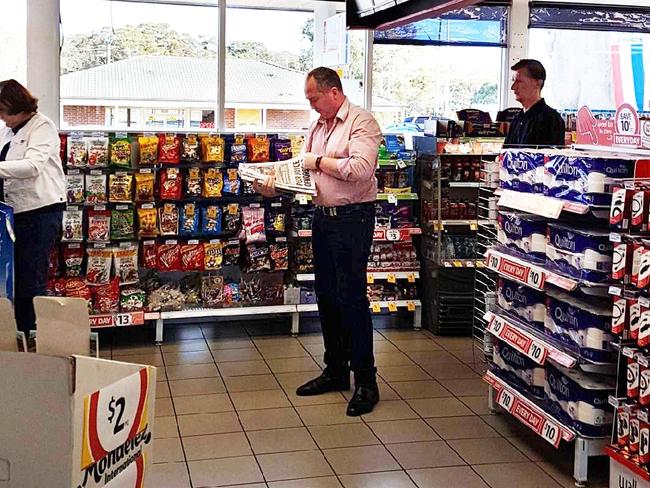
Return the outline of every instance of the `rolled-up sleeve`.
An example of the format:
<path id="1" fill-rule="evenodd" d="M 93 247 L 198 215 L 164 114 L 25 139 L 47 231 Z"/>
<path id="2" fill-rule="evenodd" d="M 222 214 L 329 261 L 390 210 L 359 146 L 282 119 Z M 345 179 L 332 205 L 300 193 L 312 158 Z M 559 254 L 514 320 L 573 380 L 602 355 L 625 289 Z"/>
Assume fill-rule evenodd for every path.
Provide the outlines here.
<path id="1" fill-rule="evenodd" d="M 377 162 L 378 147 L 381 139 L 381 131 L 379 126 L 371 114 L 363 114 L 358 116 L 353 125 L 349 141 L 349 156 L 345 158 L 338 158 L 337 165 L 338 175 L 333 175 L 345 181 L 361 181 L 369 179 L 373 176 Z"/>
<path id="2" fill-rule="evenodd" d="M 8 178 L 23 179 L 32 178 L 38 175 L 43 169 L 58 143 L 58 134 L 47 124 L 44 123 L 39 126 L 34 128 L 22 159 L 18 160 L 7 160 L 0 164 L 0 178 Z"/>

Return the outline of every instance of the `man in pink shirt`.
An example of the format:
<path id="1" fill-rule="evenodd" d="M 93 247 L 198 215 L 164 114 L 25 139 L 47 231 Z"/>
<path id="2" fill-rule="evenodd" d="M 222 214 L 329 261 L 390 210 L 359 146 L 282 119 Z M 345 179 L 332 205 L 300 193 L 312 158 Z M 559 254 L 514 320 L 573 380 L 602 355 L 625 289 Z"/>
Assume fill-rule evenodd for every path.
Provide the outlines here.
<path id="1" fill-rule="evenodd" d="M 312 232 L 315 272 L 315 286 L 325 349 L 324 359 L 326 367 L 320 376 L 299 387 L 296 393 L 301 396 L 309 396 L 334 391 L 348 390 L 350 386 L 350 368 L 355 374 L 355 392 L 347 408 L 347 415 L 356 416 L 370 412 L 379 400 L 373 350 L 373 331 L 366 286 L 367 264 L 373 237 L 377 188 L 375 173 L 381 130 L 371 113 L 350 103 L 343 92 L 340 79 L 336 72 L 328 68 L 321 67 L 313 70 L 306 76 L 305 93 L 311 107 L 321 115 L 311 126 L 307 135 L 304 157 L 304 166 L 311 171 L 317 187 Z M 274 195 L 274 180 L 268 179 L 254 184 L 257 191 L 268 196 Z"/>

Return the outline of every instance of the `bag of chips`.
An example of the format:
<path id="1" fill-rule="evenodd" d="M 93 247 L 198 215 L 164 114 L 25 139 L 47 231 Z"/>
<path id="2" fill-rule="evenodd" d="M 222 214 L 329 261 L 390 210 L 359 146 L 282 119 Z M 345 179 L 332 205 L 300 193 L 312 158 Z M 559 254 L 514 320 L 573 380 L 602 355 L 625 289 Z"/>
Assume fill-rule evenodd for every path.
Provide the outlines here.
<path id="1" fill-rule="evenodd" d="M 68 136 L 64 134 L 59 134 L 59 139 L 60 145 L 59 152 L 59 156 L 64 167 L 68 166 L 67 165 L 67 142 Z"/>
<path id="2" fill-rule="evenodd" d="M 134 210 L 126 206 L 118 206 L 113 210 L 111 212 L 111 240 L 131 240 L 135 238 L 134 219 Z"/>
<path id="3" fill-rule="evenodd" d="M 201 196 L 202 192 L 202 176 L 200 168 L 194 167 L 189 169 L 185 182 L 185 198 L 197 198 Z"/>
<path id="4" fill-rule="evenodd" d="M 93 137 L 88 139 L 88 167 L 104 167 L 108 166 L 109 158 L 109 139 L 106 137 Z"/>
<path id="5" fill-rule="evenodd" d="M 91 205 L 107 203 L 107 176 L 98 171 L 91 171 L 91 173 L 85 175 L 85 185 L 86 203 Z"/>
<path id="6" fill-rule="evenodd" d="M 273 161 L 282 161 L 290 159 L 293 157 L 292 154 L 291 141 L 288 139 L 283 139 L 279 138 L 277 139 L 273 139 L 271 143 L 271 157 Z"/>
<path id="7" fill-rule="evenodd" d="M 210 205 L 202 208 L 202 233 L 208 235 L 217 235 L 221 233 L 221 208 L 216 205 Z"/>
<path id="8" fill-rule="evenodd" d="M 156 241 L 151 240 L 141 241 L 141 257 L 142 267 L 149 269 L 157 269 L 157 246 Z"/>
<path id="9" fill-rule="evenodd" d="M 121 138 L 116 138 L 111 141 L 111 166 L 126 168 L 130 167 L 131 163 L 131 143 L 130 138 L 126 137 Z"/>
<path id="10" fill-rule="evenodd" d="M 140 162 L 139 165 L 155 165 L 158 161 L 157 157 L 158 153 L 158 137 L 151 135 L 146 136 L 141 136 L 138 138 Z"/>
<path id="11" fill-rule="evenodd" d="M 218 169 L 214 168 L 208 168 L 204 173 L 203 189 L 202 196 L 206 198 L 218 198 L 222 196 L 223 182 L 223 175 Z"/>
<path id="12" fill-rule="evenodd" d="M 67 146 L 67 167 L 86 167 L 88 156 L 88 143 L 87 139 L 75 136 L 68 137 Z"/>
<path id="13" fill-rule="evenodd" d="M 242 213 L 242 218 L 243 228 L 245 235 L 246 243 L 248 244 L 260 242 L 265 242 L 266 238 L 265 231 L 265 210 L 261 207 L 244 207 Z"/>
<path id="14" fill-rule="evenodd" d="M 181 246 L 175 241 L 167 241 L 166 243 L 160 244 L 157 248 L 157 269 L 162 272 L 173 271 L 181 271 L 182 267 L 181 252 L 180 254 Z"/>
<path id="15" fill-rule="evenodd" d="M 125 245 L 114 249 L 113 251 L 115 260 L 116 274 L 119 278 L 120 285 L 124 285 L 137 283 L 139 279 L 138 274 L 138 248 L 134 245 Z"/>
<path id="16" fill-rule="evenodd" d="M 223 260 L 225 266 L 236 266 L 239 264 L 240 256 L 240 240 L 228 240 L 223 249 Z"/>
<path id="17" fill-rule="evenodd" d="M 192 163 L 199 162 L 201 158 L 200 155 L 200 143 L 198 138 L 196 134 L 189 134 L 184 137 L 182 141 L 181 156 L 181 161 L 188 163 Z"/>
<path id="18" fill-rule="evenodd" d="M 182 235 L 192 235 L 198 233 L 199 215 L 198 210 L 195 203 L 187 203 L 181 208 L 180 221 L 180 228 L 179 233 Z"/>
<path id="19" fill-rule="evenodd" d="M 181 251 L 182 271 L 199 271 L 203 270 L 204 262 L 204 246 L 197 241 L 192 243 L 191 241 L 186 244 L 181 245 Z"/>
<path id="20" fill-rule="evenodd" d="M 240 136 L 235 138 L 235 142 L 231 146 L 231 151 L 230 162 L 231 166 L 237 166 L 240 164 L 247 162 L 247 149 L 246 145 L 242 136 Z"/>
<path id="21" fill-rule="evenodd" d="M 109 176 L 109 201 L 116 203 L 128 203 L 132 202 L 133 175 L 122 172 L 117 172 Z"/>
<path id="22" fill-rule="evenodd" d="M 247 244 L 248 260 L 248 271 L 251 272 L 267 271 L 271 269 L 271 265 L 269 257 L 269 249 L 267 245 L 263 243 L 258 244 Z"/>
<path id="23" fill-rule="evenodd" d="M 135 174 L 135 202 L 150 202 L 154 201 L 155 176 L 151 170 L 141 170 Z"/>
<path id="24" fill-rule="evenodd" d="M 152 237 L 157 235 L 158 228 L 157 221 L 157 210 L 152 206 L 144 206 L 138 209 L 138 237 Z"/>
<path id="25" fill-rule="evenodd" d="M 135 312 L 144 310 L 144 308 L 146 301 L 146 295 L 145 291 L 137 288 L 125 288 L 120 290 L 120 310 L 123 312 Z"/>
<path id="26" fill-rule="evenodd" d="M 227 176 L 224 182 L 223 193 L 231 195 L 238 195 L 240 191 L 240 181 L 237 169 L 231 168 L 227 170 Z"/>
<path id="27" fill-rule="evenodd" d="M 175 204 L 171 203 L 165 203 L 159 211 L 160 235 L 178 235 L 179 225 L 179 211 Z"/>
<path id="28" fill-rule="evenodd" d="M 111 212 L 105 209 L 88 209 L 88 242 L 105 242 L 110 241 L 110 230 Z"/>
<path id="29" fill-rule="evenodd" d="M 165 164 L 178 164 L 180 161 L 180 154 L 181 144 L 180 137 L 174 134 L 159 134 L 158 151 L 158 158 L 160 163 Z"/>
<path id="30" fill-rule="evenodd" d="M 87 248 L 87 267 L 86 280 L 89 285 L 97 285 L 108 284 L 110 279 L 111 273 L 113 254 L 111 248 Z"/>
<path id="31" fill-rule="evenodd" d="M 203 162 L 210 163 L 224 163 L 225 147 L 225 143 L 222 137 L 216 136 L 206 136 L 201 138 Z"/>
<path id="32" fill-rule="evenodd" d="M 181 199 L 182 193 L 182 176 L 177 168 L 167 168 L 161 171 L 160 180 L 160 200 L 177 200 Z"/>
<path id="33" fill-rule="evenodd" d="M 202 277 L 201 294 L 203 305 L 207 307 L 216 307 L 222 305 L 223 299 L 223 277 L 216 275 L 207 275 Z"/>
<path id="34" fill-rule="evenodd" d="M 63 211 L 62 226 L 63 231 L 62 236 L 62 241 L 83 241 L 83 211 L 76 207 L 69 207 Z"/>
<path id="35" fill-rule="evenodd" d="M 259 135 L 257 136 L 248 138 L 247 144 L 248 148 L 247 147 L 248 161 L 251 162 L 268 162 L 270 159 L 270 142 L 266 135 Z"/>
<path id="36" fill-rule="evenodd" d="M 94 313 L 101 314 L 107 314 L 119 312 L 119 296 L 120 292 L 119 287 L 119 281 L 116 277 L 108 283 L 100 286 L 93 287 L 92 292 L 92 308 Z"/>
<path id="37" fill-rule="evenodd" d="M 68 244 L 65 244 L 63 248 L 63 258 L 64 276 L 69 278 L 74 277 L 81 277 L 83 274 L 83 269 L 84 249 L 82 243 L 72 243 Z"/>
<path id="38" fill-rule="evenodd" d="M 270 254 L 272 269 L 275 271 L 288 270 L 289 254 L 289 249 L 288 244 L 285 239 L 283 242 L 278 239 L 275 243 L 270 246 Z"/>
<path id="39" fill-rule="evenodd" d="M 222 229 L 224 233 L 235 236 L 239 235 L 241 228 L 241 213 L 239 204 L 235 203 L 231 203 L 223 207 L 223 224 Z"/>
<path id="40" fill-rule="evenodd" d="M 214 271 L 222 268 L 223 261 L 223 245 L 220 241 L 212 240 L 204 244 L 204 271 Z"/>
<path id="41" fill-rule="evenodd" d="M 79 170 L 69 170 L 66 176 L 66 187 L 67 203 L 72 204 L 82 204 L 85 200 L 85 194 L 84 175 L 80 174 Z"/>

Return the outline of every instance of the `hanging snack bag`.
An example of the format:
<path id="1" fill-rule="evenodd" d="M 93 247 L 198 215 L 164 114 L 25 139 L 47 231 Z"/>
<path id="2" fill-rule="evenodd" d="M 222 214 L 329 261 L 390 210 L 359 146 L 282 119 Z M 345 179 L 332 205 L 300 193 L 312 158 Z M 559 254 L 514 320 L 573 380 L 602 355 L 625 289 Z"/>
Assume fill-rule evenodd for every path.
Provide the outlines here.
<path id="1" fill-rule="evenodd" d="M 110 279 L 113 255 L 111 248 L 87 248 L 87 267 L 86 280 L 89 285 L 97 285 L 108 284 Z"/>
<path id="2" fill-rule="evenodd" d="M 83 241 L 83 211 L 76 207 L 69 207 L 63 211 L 62 226 L 63 232 L 62 237 L 62 241 Z"/>
<path id="3" fill-rule="evenodd" d="M 88 242 L 106 242 L 110 240 L 110 230 L 111 212 L 105 209 L 88 209 Z"/>
<path id="4" fill-rule="evenodd" d="M 87 139 L 74 136 L 68 137 L 67 148 L 67 167 L 86 167 L 88 156 L 88 143 Z"/>
<path id="5" fill-rule="evenodd" d="M 229 266 L 236 266 L 239 264 L 240 254 L 240 244 L 239 240 L 228 240 L 223 249 L 223 257 L 224 265 Z"/>
<path id="6" fill-rule="evenodd" d="M 210 163 L 223 163 L 225 154 L 225 144 L 224 139 L 218 136 L 211 135 L 202 138 L 201 141 L 203 162 Z"/>
<path id="7" fill-rule="evenodd" d="M 201 169 L 197 167 L 193 167 L 188 170 L 187 176 L 185 180 L 185 198 L 197 198 L 201 196 L 202 192 L 202 178 Z"/>
<path id="8" fill-rule="evenodd" d="M 64 276 L 69 278 L 82 276 L 83 272 L 84 249 L 81 243 L 72 243 L 68 244 L 65 244 L 63 248 L 63 258 Z"/>
<path id="9" fill-rule="evenodd" d="M 270 235 L 277 235 L 284 234 L 286 229 L 285 222 L 285 214 L 284 210 L 280 204 L 272 204 L 266 211 L 266 232 Z"/>
<path id="10" fill-rule="evenodd" d="M 238 195 L 241 187 L 238 172 L 236 168 L 231 168 L 227 170 L 226 175 L 227 176 L 224 182 L 223 193 L 231 195 Z"/>
<path id="11" fill-rule="evenodd" d="M 112 240 L 131 240 L 135 238 L 134 219 L 134 213 L 132 209 L 127 206 L 118 206 L 113 210 L 111 212 L 111 230 L 110 232 Z"/>
<path id="12" fill-rule="evenodd" d="M 223 277 L 216 275 L 208 275 L 202 277 L 201 290 L 201 296 L 204 307 L 215 307 L 223 304 Z"/>
<path id="13" fill-rule="evenodd" d="M 157 269 L 162 272 L 171 271 L 182 271 L 181 250 L 181 246 L 175 241 L 168 241 L 163 244 L 160 244 L 157 249 Z"/>
<path id="14" fill-rule="evenodd" d="M 182 176 L 177 168 L 167 168 L 161 171 L 160 182 L 160 200 L 177 200 L 181 199 L 182 193 Z"/>
<path id="15" fill-rule="evenodd" d="M 242 215 L 243 227 L 247 244 L 261 242 L 265 242 L 266 238 L 265 233 L 265 212 L 263 207 L 244 207 Z"/>
<path id="16" fill-rule="evenodd" d="M 91 290 L 92 296 L 92 308 L 94 313 L 103 314 L 115 313 L 119 311 L 119 281 L 117 277 L 108 283 L 100 286 L 96 286 Z"/>
<path id="17" fill-rule="evenodd" d="M 180 138 L 175 134 L 160 134 L 158 140 L 158 158 L 160 163 L 165 164 L 178 164 L 180 161 L 180 153 L 181 145 Z"/>
<path id="18" fill-rule="evenodd" d="M 104 167 L 108 166 L 109 158 L 109 139 L 106 137 L 100 136 L 102 137 L 93 137 L 88 139 L 88 161 L 87 166 L 91 168 L 98 167 Z"/>
<path id="19" fill-rule="evenodd" d="M 85 175 L 85 185 L 86 203 L 91 205 L 107 203 L 107 176 L 98 171 L 91 171 L 91 173 Z"/>
<path id="20" fill-rule="evenodd" d="M 157 246 L 156 241 L 152 240 L 147 241 L 142 241 L 141 246 L 141 256 L 142 266 L 147 269 L 157 269 Z"/>
<path id="21" fill-rule="evenodd" d="M 196 241 L 181 245 L 181 251 L 182 271 L 202 271 L 204 263 L 204 245 Z"/>
<path id="22" fill-rule="evenodd" d="M 265 243 L 247 245 L 248 257 L 248 271 L 253 272 L 266 271 L 271 270 L 271 263 L 269 257 L 269 248 Z"/>
<path id="23" fill-rule="evenodd" d="M 72 204 L 80 204 L 84 203 L 85 197 L 84 175 L 80 174 L 79 170 L 69 170 L 66 176 L 66 189 L 67 203 Z"/>
<path id="24" fill-rule="evenodd" d="M 61 160 L 64 166 L 65 167 L 67 163 L 67 144 L 68 136 L 64 134 L 59 134 L 59 139 L 60 143 L 59 154 Z"/>
<path id="25" fill-rule="evenodd" d="M 223 226 L 222 228 L 223 232 L 232 235 L 239 235 L 241 228 L 241 213 L 239 204 L 235 203 L 231 203 L 223 207 Z"/>
<path id="26" fill-rule="evenodd" d="M 133 176 L 130 174 L 122 172 L 117 172 L 109 176 L 109 201 L 115 203 L 131 203 L 133 200 L 132 196 L 133 182 Z"/>
<path id="27" fill-rule="evenodd" d="M 212 271 L 216 270 L 221 269 L 223 262 L 223 245 L 220 241 L 216 240 L 212 240 L 204 244 L 204 271 Z"/>
<path id="28" fill-rule="evenodd" d="M 177 235 L 179 228 L 179 211 L 175 204 L 169 203 L 165 203 L 162 208 L 159 209 L 159 213 L 160 235 Z"/>
<path id="29" fill-rule="evenodd" d="M 220 234 L 222 230 L 221 223 L 221 208 L 216 205 L 210 205 L 202 208 L 202 233 L 208 235 L 215 235 Z"/>
<path id="30" fill-rule="evenodd" d="M 296 135 L 292 135 L 288 137 L 291 142 L 291 147 L 292 155 L 295 157 L 301 154 L 305 143 L 305 135 L 301 134 Z"/>
<path id="31" fill-rule="evenodd" d="M 270 159 L 270 142 L 266 135 L 260 135 L 248 138 L 247 144 L 248 154 L 248 162 L 268 162 Z"/>
<path id="32" fill-rule="evenodd" d="M 216 168 L 210 168 L 204 171 L 203 189 L 202 196 L 206 198 L 219 198 L 222 196 L 223 182 L 223 174 Z"/>
<path id="33" fill-rule="evenodd" d="M 135 174 L 135 202 L 150 202 L 154 201 L 155 175 L 149 170 L 142 170 Z M 150 171 L 148 172 L 142 172 L 144 171 Z"/>
<path id="34" fill-rule="evenodd" d="M 119 277 L 120 285 L 124 285 L 137 283 L 139 279 L 138 274 L 138 248 L 134 245 L 126 245 L 114 249 L 114 255 L 116 271 L 116 275 Z"/>
<path id="35" fill-rule="evenodd" d="M 157 210 L 152 206 L 144 206 L 138 209 L 138 229 L 139 227 L 138 236 L 141 237 L 146 237 L 144 236 L 152 237 L 157 235 L 158 228 L 157 223 Z"/>
<path id="36" fill-rule="evenodd" d="M 183 162 L 192 163 L 199 162 L 201 158 L 200 157 L 200 142 L 196 134 L 188 134 L 182 139 L 181 155 L 180 157 Z"/>
<path id="37" fill-rule="evenodd" d="M 143 290 L 136 288 L 125 288 L 120 290 L 120 312 L 135 312 L 144 310 L 146 299 L 146 294 Z"/>
<path id="38" fill-rule="evenodd" d="M 287 139 L 273 139 L 271 143 L 271 155 L 273 161 L 281 161 L 288 160 L 292 158 L 292 152 L 291 141 Z"/>
<path id="39" fill-rule="evenodd" d="M 288 244 L 285 239 L 283 242 L 278 239 L 275 243 L 270 245 L 270 256 L 272 268 L 274 271 L 287 270 L 288 268 L 289 256 L 289 249 Z"/>
<path id="40" fill-rule="evenodd" d="M 111 166 L 123 168 L 129 168 L 131 164 L 131 141 L 127 136 L 122 138 L 117 138 L 112 140 L 111 145 Z"/>
<path id="41" fill-rule="evenodd" d="M 235 167 L 243 163 L 247 163 L 247 147 L 244 140 L 243 136 L 235 136 L 235 142 L 231 146 L 231 150 L 230 165 Z"/>
<path id="42" fill-rule="evenodd" d="M 199 217 L 198 210 L 195 203 L 187 203 L 181 208 L 180 219 L 180 225 L 179 234 L 184 235 L 190 235 L 197 234 L 199 230 L 198 227 L 199 221 Z"/>
<path id="43" fill-rule="evenodd" d="M 144 136 L 140 136 L 138 139 L 139 149 L 139 165 L 155 165 L 158 160 L 158 137 L 151 135 Z"/>

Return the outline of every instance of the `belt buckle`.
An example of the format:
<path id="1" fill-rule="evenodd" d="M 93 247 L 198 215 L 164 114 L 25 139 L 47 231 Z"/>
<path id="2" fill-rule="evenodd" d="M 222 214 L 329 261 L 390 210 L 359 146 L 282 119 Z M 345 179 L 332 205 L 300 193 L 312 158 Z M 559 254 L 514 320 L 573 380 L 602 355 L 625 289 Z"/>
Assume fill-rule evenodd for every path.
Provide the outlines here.
<path id="1" fill-rule="evenodd" d="M 336 217 L 337 215 L 337 211 L 336 207 L 329 207 L 328 209 L 328 213 L 330 217 Z"/>

